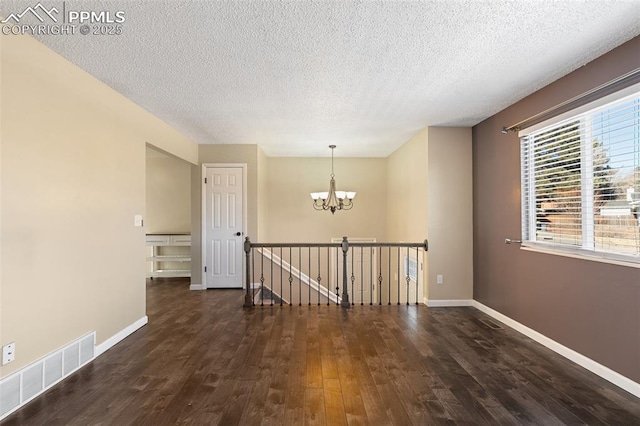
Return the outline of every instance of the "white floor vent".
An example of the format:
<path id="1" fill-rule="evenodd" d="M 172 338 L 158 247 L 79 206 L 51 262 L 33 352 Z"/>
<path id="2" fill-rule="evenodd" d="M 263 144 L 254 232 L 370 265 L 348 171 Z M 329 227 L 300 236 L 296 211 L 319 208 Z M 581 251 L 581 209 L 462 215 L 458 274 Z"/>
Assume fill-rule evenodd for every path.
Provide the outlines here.
<path id="1" fill-rule="evenodd" d="M 48 388 L 62 379 L 63 375 L 63 351 L 59 351 L 53 354 L 52 354 L 44 360 L 44 387 Z"/>
<path id="2" fill-rule="evenodd" d="M 91 332 L 60 349 L 54 352 L 0 381 L 0 421 L 31 400 L 62 380 L 93 359 L 95 355 L 95 332 Z"/>

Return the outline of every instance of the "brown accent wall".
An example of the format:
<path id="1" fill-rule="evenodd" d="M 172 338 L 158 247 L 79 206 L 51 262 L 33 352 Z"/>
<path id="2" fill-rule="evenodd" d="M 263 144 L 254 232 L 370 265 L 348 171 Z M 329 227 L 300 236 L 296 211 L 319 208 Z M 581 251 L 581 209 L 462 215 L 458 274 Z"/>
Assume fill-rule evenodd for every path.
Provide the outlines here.
<path id="1" fill-rule="evenodd" d="M 640 269 L 636 268 L 520 250 L 517 245 L 504 245 L 504 237 L 519 238 L 521 234 L 520 176 L 519 141 L 516 133 L 501 134 L 502 127 L 511 125 L 617 77 L 640 66 L 640 38 L 639 36 L 473 127 L 474 237 L 474 299 L 635 381 L 640 383 Z"/>

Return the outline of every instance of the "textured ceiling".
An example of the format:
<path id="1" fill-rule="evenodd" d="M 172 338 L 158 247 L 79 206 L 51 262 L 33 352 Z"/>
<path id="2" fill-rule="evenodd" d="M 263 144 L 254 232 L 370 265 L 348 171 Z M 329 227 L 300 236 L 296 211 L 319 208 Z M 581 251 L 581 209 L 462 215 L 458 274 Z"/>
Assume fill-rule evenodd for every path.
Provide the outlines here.
<path id="1" fill-rule="evenodd" d="M 385 2 L 357 1 L 335 2 L 315 1 L 285 2 L 125 1 L 66 1 L 67 9 L 123 11 L 127 14 L 121 36 L 37 36 L 49 47 L 199 143 L 258 143 L 268 156 L 329 156 L 328 144 L 337 144 L 336 156 L 387 156 L 424 126 L 471 126 L 628 40 L 640 33 L 640 1 L 449 1 Z M 38 2 L 1 0 L 0 14 L 6 16 Z M 42 0 L 45 7 L 62 2 Z"/>

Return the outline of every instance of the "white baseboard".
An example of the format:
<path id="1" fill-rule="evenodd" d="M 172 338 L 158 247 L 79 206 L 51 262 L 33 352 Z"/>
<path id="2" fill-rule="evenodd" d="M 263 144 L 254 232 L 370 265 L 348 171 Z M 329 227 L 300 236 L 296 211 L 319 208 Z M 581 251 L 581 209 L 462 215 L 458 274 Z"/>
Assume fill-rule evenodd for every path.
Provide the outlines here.
<path id="1" fill-rule="evenodd" d="M 99 356 L 128 336 L 140 328 L 148 323 L 148 318 L 146 315 L 141 318 L 114 335 L 109 338 L 100 344 L 96 346 L 95 353 L 95 357 Z"/>
<path id="2" fill-rule="evenodd" d="M 481 311 L 517 331 L 579 365 L 639 398 L 640 398 L 640 384 L 581 354 L 555 341 L 532 329 L 477 301 L 473 300 L 471 305 Z"/>
<path id="3" fill-rule="evenodd" d="M 189 290 L 193 291 L 206 290 L 206 287 L 202 284 L 190 284 Z"/>
<path id="4" fill-rule="evenodd" d="M 429 300 L 425 299 L 423 303 L 429 307 L 463 307 L 474 306 L 474 300 L 464 299 L 440 300 Z"/>

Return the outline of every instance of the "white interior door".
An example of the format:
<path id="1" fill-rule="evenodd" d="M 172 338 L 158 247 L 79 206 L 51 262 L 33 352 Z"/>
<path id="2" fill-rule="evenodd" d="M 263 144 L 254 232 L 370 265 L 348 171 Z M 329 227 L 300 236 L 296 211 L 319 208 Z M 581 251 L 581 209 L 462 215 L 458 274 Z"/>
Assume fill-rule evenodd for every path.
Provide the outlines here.
<path id="1" fill-rule="evenodd" d="M 207 288 L 243 288 L 243 270 L 242 266 L 243 242 L 243 167 L 206 167 L 205 194 L 205 229 L 203 233 L 205 244 L 205 264 L 205 282 Z"/>

